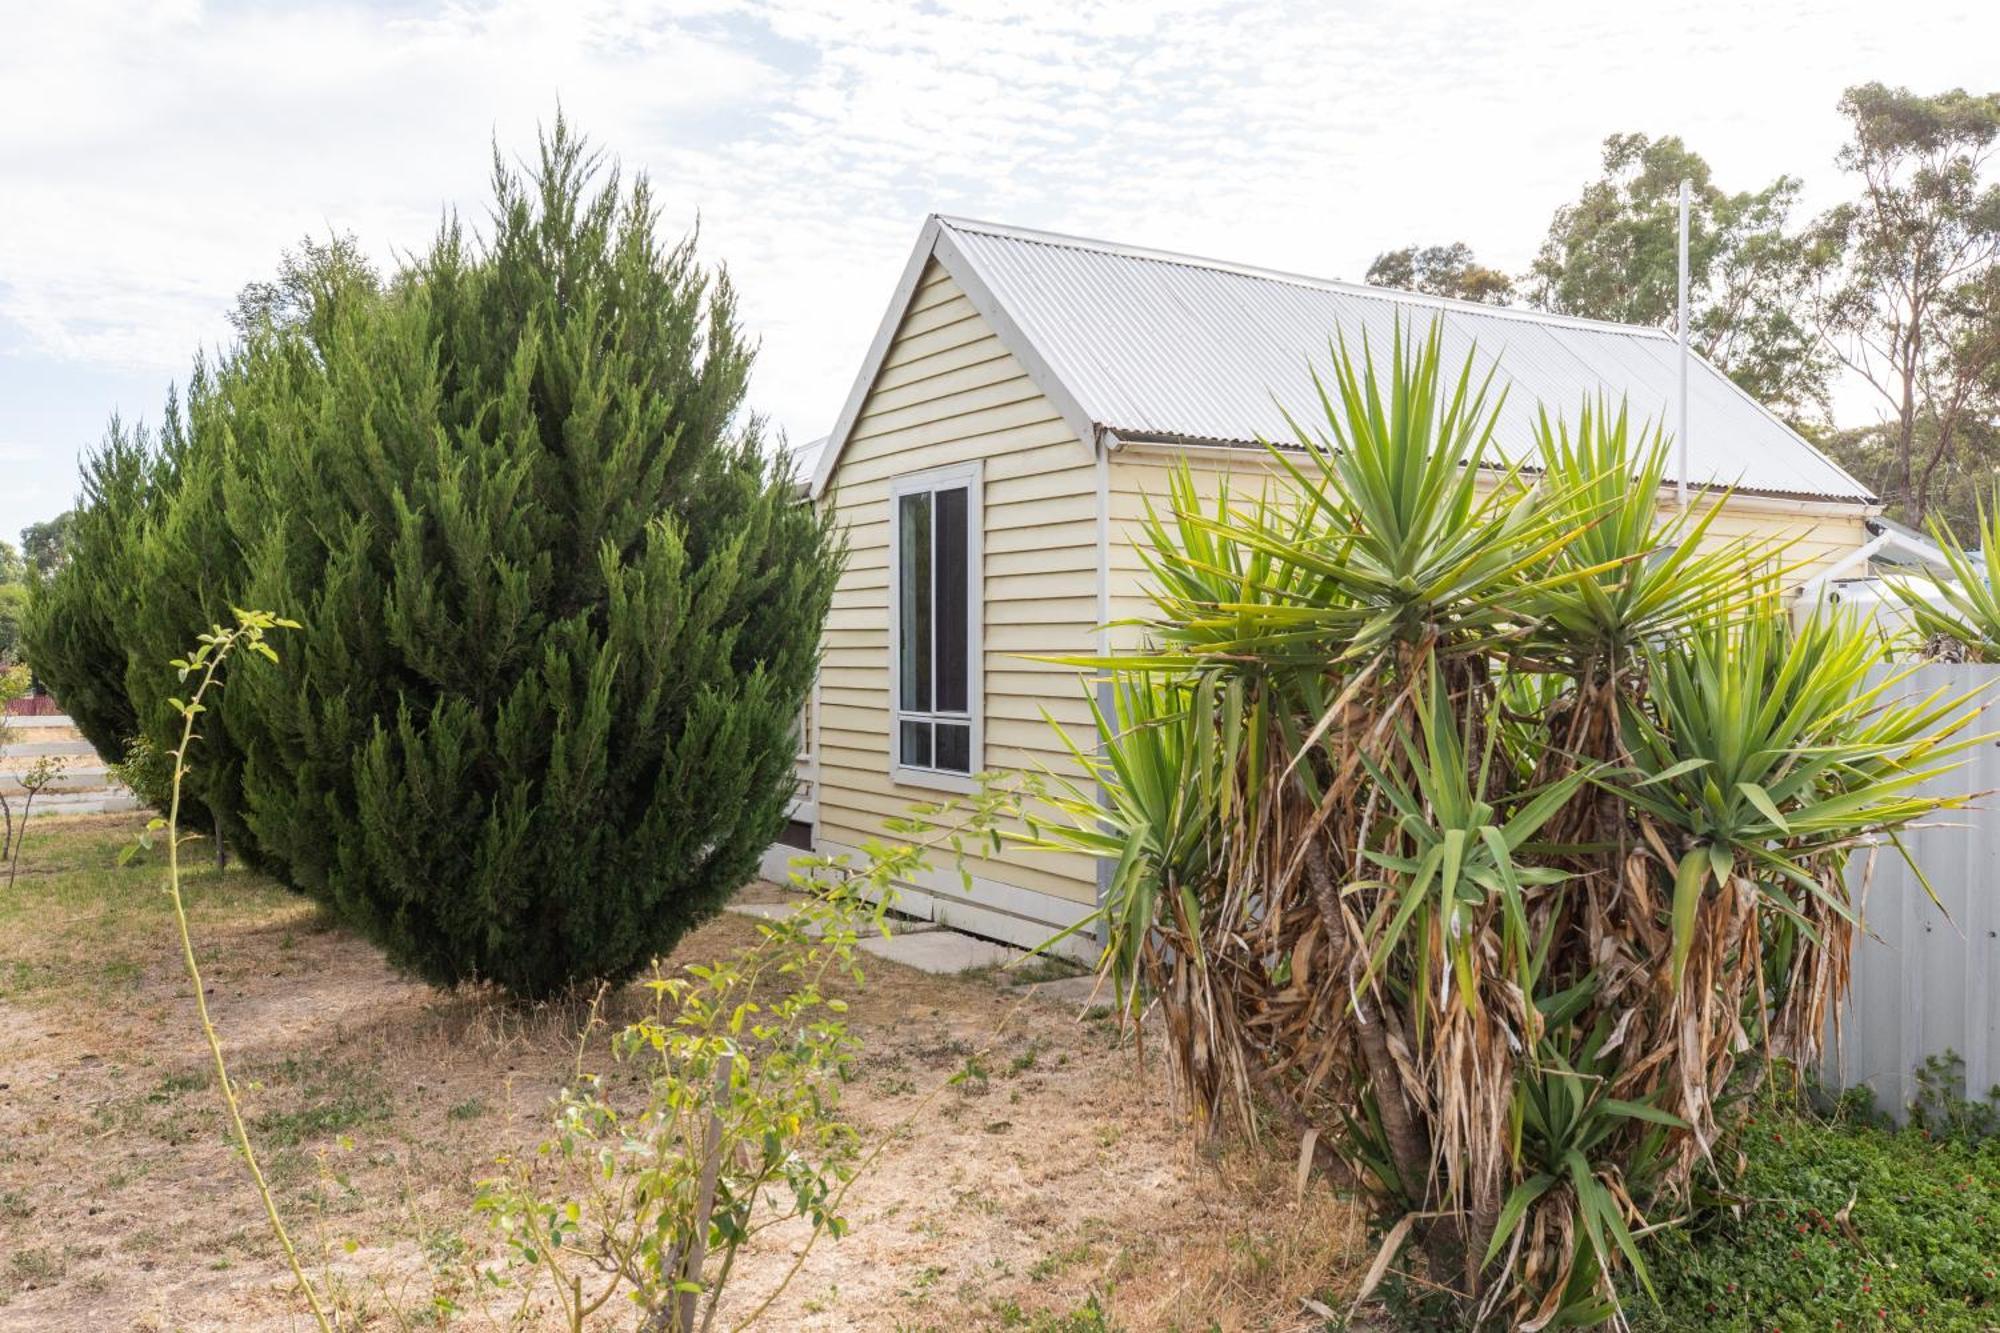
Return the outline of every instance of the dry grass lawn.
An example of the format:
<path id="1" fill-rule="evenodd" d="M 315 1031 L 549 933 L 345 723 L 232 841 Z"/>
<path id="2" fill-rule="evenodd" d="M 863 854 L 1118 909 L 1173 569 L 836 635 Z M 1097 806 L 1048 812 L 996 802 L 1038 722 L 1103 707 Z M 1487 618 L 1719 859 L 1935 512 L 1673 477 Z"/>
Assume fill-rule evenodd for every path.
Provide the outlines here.
<path id="1" fill-rule="evenodd" d="M 1306 1329 L 1326 1326 L 1308 1302 L 1335 1309 L 1371 1255 L 1359 1212 L 1318 1183 L 1294 1199 L 1289 1150 L 1206 1152 L 1191 1145 L 1154 1071 L 1142 1071 L 1109 1023 L 1037 999 L 1017 1007 L 993 977 L 939 979 L 877 961 L 849 1016 L 867 1051 L 845 1105 L 870 1141 L 894 1132 L 928 1090 L 975 1058 L 984 1075 L 948 1091 L 891 1144 L 849 1197 L 850 1235 L 818 1245 L 761 1328 L 895 1330 Z M 286 1330 L 307 1328 L 230 1145 L 183 979 L 157 862 L 116 865 L 137 816 L 38 821 L 17 888 L 0 902 L 0 1330 Z M 468 1261 L 500 1254 L 469 1201 L 495 1153 L 537 1141 L 551 1096 L 575 1060 L 575 1008 L 513 1009 L 484 994 L 441 995 L 394 975 L 371 947 L 255 873 L 212 870 L 198 846 L 190 895 L 214 1013 L 242 1081 L 254 1137 L 313 1266 L 341 1303 L 344 1328 L 491 1328 L 514 1307 L 452 1287 Z M 796 1238 L 775 1230 L 741 1263 L 725 1315 L 746 1313 L 791 1265 Z M 674 963 L 716 956 L 752 939 L 751 923 L 728 914 L 684 940 Z M 441 1282 L 464 1311 L 440 1315 L 432 1299 Z"/>

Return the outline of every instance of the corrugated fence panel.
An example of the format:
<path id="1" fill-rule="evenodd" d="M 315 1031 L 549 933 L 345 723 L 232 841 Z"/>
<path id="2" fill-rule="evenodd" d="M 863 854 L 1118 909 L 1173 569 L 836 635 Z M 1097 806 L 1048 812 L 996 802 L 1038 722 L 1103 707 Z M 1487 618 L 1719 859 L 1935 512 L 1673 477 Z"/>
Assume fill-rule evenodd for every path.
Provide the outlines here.
<path id="1" fill-rule="evenodd" d="M 1937 904 L 1892 846 L 1877 851 L 1871 875 L 1865 854 L 1857 857 L 1850 873 L 1851 888 L 1861 899 L 1864 930 L 1854 953 L 1851 991 L 1842 1007 L 1842 1040 L 1828 1043 L 1822 1073 L 1837 1087 L 1869 1086 L 1880 1108 L 1901 1117 L 1917 1091 L 1913 1072 L 1928 1057 L 1955 1052 L 1963 1059 L 1966 1087 L 1980 1096 L 2000 1078 L 2000 907 L 2000 799 L 1989 798 L 1977 809 L 1956 813 L 1910 833 L 1903 840 L 1938 896 Z M 1955 695 L 1982 688 L 2000 700 L 2000 666 L 1926 663 L 1895 688 L 1899 694 L 1925 695 L 1942 687 Z M 1968 751 L 1960 768 L 1932 781 L 1925 793 L 1972 795 L 2000 790 L 2000 742 L 1988 740 Z"/>

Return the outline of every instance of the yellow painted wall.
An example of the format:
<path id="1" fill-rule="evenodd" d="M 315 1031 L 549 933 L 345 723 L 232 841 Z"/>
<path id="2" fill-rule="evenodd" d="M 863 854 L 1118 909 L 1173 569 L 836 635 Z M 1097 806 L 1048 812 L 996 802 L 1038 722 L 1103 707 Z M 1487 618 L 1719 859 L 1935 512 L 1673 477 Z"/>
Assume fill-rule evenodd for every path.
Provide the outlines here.
<path id="1" fill-rule="evenodd" d="M 1090 721 L 1077 671 L 1019 659 L 1022 654 L 1084 655 L 1094 650 L 1096 621 L 1095 472 L 1093 457 L 947 274 L 934 263 L 924 275 L 840 458 L 825 499 L 847 531 L 851 554 L 827 623 L 819 705 L 819 837 L 850 848 L 884 833 L 882 817 L 907 813 L 911 804 L 941 799 L 937 790 L 896 784 L 890 778 L 889 492 L 893 478 L 975 459 L 983 460 L 984 767 L 1078 772 L 1043 718 L 1044 709 L 1081 735 Z M 1011 851 L 968 867 L 978 876 L 1082 903 L 1095 903 L 1095 865 L 1085 857 Z"/>
<path id="2" fill-rule="evenodd" d="M 1864 526 L 1865 510 L 1850 506 L 1839 512 L 1811 512 L 1813 508 L 1760 497 L 1740 496 L 1732 498 L 1709 527 L 1707 540 L 1712 543 L 1743 536 L 1791 543 L 1777 557 L 1785 564 L 1802 566 L 1786 578 L 1789 585 L 1807 582 L 1871 540 Z"/>

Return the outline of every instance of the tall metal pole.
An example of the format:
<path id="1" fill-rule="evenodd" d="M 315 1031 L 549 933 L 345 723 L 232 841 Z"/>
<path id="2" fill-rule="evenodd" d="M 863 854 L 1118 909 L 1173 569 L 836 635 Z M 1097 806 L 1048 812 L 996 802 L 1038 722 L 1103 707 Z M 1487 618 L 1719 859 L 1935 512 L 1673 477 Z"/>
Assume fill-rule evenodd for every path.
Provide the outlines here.
<path id="1" fill-rule="evenodd" d="M 1689 255 L 1689 226 L 1691 182 L 1684 178 L 1679 187 L 1678 264 L 1678 302 L 1677 325 L 1678 349 L 1678 405 L 1676 435 L 1677 455 L 1677 498 L 1680 508 L 1686 509 L 1688 501 L 1688 407 L 1690 274 Z"/>

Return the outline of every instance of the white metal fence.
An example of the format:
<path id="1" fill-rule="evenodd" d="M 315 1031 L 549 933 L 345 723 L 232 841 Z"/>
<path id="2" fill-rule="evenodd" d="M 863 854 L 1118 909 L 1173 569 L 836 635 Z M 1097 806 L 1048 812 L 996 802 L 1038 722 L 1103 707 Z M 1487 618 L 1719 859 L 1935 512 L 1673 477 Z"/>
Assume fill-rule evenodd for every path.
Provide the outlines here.
<path id="1" fill-rule="evenodd" d="M 1938 895 L 1937 905 L 1891 846 L 1879 850 L 1862 901 L 1863 934 L 1854 953 L 1851 993 L 1843 1007 L 1843 1041 L 1828 1048 L 1822 1073 L 1837 1087 L 1870 1086 L 1880 1108 L 1901 1115 L 1916 1093 L 1913 1071 L 1928 1057 L 1955 1051 L 1963 1060 L 1966 1086 L 1976 1096 L 2000 1081 L 2000 898 L 2000 795 L 1979 802 L 1980 808 L 1956 813 L 1906 835 L 1904 841 Z M 1928 663 L 1916 669 L 1895 691 L 1923 695 L 1942 687 L 1956 695 L 1980 688 L 2000 703 L 2000 666 Z M 1932 782 L 1929 792 L 1971 794 L 2000 791 L 2000 742 L 1988 740 L 1965 752 L 1961 768 Z M 1856 857 L 1850 883 L 1862 894 L 1866 854 Z M 1996 730 L 2000 707 L 1985 713 L 1980 730 Z"/>

